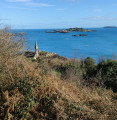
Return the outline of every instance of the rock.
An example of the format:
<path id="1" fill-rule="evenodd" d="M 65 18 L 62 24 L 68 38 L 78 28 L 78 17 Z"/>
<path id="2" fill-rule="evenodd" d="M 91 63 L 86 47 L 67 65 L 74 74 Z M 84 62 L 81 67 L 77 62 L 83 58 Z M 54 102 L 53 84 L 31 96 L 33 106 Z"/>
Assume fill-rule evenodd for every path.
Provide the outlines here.
<path id="1" fill-rule="evenodd" d="M 46 33 L 68 33 L 70 31 L 66 30 L 56 30 L 52 31 L 46 31 Z"/>
<path id="2" fill-rule="evenodd" d="M 70 31 L 66 30 L 54 30 L 54 32 L 59 33 L 68 33 Z"/>
<path id="3" fill-rule="evenodd" d="M 46 33 L 56 33 L 56 31 L 50 31 L 52 32 L 46 31 Z"/>
<path id="4" fill-rule="evenodd" d="M 68 33 L 68 30 L 61 30 L 60 33 Z"/>
<path id="5" fill-rule="evenodd" d="M 88 35 L 82 34 L 78 35 L 81 36 L 86 36 Z"/>
<path id="6" fill-rule="evenodd" d="M 66 30 L 70 31 L 74 32 L 72 31 L 77 32 L 92 32 L 97 30 L 90 30 L 82 28 L 76 28 L 78 27 L 74 28 L 70 28 Z"/>
<path id="7" fill-rule="evenodd" d="M 80 35 L 72 35 L 72 37 L 78 37 Z"/>
<path id="8" fill-rule="evenodd" d="M 79 34 L 81 35 L 72 35 L 72 37 L 84 36 L 88 36 L 84 34 Z"/>

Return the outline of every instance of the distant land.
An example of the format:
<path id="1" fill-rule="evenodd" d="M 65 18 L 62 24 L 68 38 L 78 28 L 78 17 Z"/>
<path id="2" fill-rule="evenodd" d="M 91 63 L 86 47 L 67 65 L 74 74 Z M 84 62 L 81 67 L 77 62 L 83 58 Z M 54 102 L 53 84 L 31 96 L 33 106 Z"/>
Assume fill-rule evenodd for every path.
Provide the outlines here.
<path id="1" fill-rule="evenodd" d="M 92 32 L 97 30 L 92 30 L 81 28 L 76 28 L 78 27 L 74 28 L 71 28 L 63 30 L 58 30 L 50 31 L 46 31 L 46 33 L 63 33 L 76 32 Z"/>
<path id="2" fill-rule="evenodd" d="M 102 28 L 117 28 L 116 26 L 105 26 Z"/>

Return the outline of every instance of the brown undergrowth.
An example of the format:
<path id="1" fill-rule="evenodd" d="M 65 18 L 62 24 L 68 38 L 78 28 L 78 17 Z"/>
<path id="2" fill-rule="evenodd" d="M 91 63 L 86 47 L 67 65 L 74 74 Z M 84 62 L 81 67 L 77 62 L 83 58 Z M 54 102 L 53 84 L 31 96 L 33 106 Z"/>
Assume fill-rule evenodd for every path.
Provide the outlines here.
<path id="1" fill-rule="evenodd" d="M 53 57 L 53 56 L 48 58 L 41 56 L 38 60 L 34 61 L 32 58 L 28 58 L 23 55 L 18 53 L 23 53 L 23 49 L 24 41 L 23 37 L 16 37 L 15 35 L 11 34 L 6 31 L 2 30 L 0 38 L 0 46 L 1 44 L 0 51 L 0 88 L 0 119 L 3 120 L 117 120 L 117 94 L 112 92 L 112 89 L 108 90 L 101 86 L 99 86 L 83 84 L 83 80 L 82 73 L 84 69 L 80 70 L 80 69 L 76 64 L 81 66 L 82 62 L 76 60 L 72 60 L 64 58 L 59 56 Z"/>

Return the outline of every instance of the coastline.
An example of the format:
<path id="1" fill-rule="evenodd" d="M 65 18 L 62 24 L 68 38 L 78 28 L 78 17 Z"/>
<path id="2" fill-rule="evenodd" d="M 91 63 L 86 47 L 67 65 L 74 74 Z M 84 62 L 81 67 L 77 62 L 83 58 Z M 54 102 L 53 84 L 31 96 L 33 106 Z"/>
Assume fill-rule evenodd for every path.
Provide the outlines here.
<path id="1" fill-rule="evenodd" d="M 54 119 L 56 120 L 61 119 L 65 120 L 74 119 L 79 119 L 86 120 L 90 119 L 94 120 L 98 119 L 99 120 L 103 118 L 108 119 L 117 119 L 117 100 L 116 102 L 117 96 L 117 78 L 116 80 L 117 72 L 117 60 L 110 60 L 102 61 L 97 65 L 93 59 L 89 57 L 85 59 L 77 60 L 79 59 L 70 59 L 62 57 L 55 53 L 49 53 L 45 51 L 38 51 L 37 43 L 35 43 L 35 53 L 31 51 L 28 51 L 23 54 L 17 54 L 21 53 L 24 41 L 10 35 L 11 34 L 3 33 L 3 38 L 9 37 L 6 39 L 1 39 L 0 43 L 2 44 L 0 48 L 0 79 L 0 109 L 1 111 L 0 118 L 5 119 L 27 119 L 25 120 L 32 119 L 45 119 L 43 120 Z M 34 55 L 39 52 L 36 57 Z M 14 42 L 16 44 L 14 47 Z"/>
<path id="2" fill-rule="evenodd" d="M 71 32 L 66 34 L 56 33 L 45 33 L 46 30 L 45 29 L 41 30 L 38 29 L 34 30 L 27 30 L 21 31 L 23 30 L 17 30 L 17 32 L 24 32 L 28 33 L 23 36 L 27 39 L 26 40 L 30 51 L 31 50 L 34 51 L 34 45 L 36 41 L 37 41 L 39 48 L 42 51 L 54 52 L 60 55 L 60 56 L 64 56 L 68 58 L 74 58 L 74 52 L 76 49 L 77 58 L 82 58 L 82 56 L 89 57 L 91 57 L 97 60 L 103 55 L 107 57 L 107 58 L 111 58 L 111 57 L 114 52 L 116 56 L 117 54 L 116 48 L 117 46 L 117 42 L 116 40 L 117 36 L 116 31 L 117 33 L 117 29 L 112 28 L 108 29 L 99 28 L 98 27 L 97 32 L 85 32 L 81 33 L 75 32 Z M 88 36 L 72 37 L 72 35 L 78 35 L 81 34 L 85 34 Z"/>

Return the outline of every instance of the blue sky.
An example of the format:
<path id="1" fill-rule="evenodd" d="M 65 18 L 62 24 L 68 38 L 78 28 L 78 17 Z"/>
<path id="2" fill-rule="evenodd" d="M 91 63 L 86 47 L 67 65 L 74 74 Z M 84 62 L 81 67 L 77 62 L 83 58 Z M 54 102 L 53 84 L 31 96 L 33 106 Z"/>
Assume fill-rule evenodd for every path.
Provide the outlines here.
<path id="1" fill-rule="evenodd" d="M 117 26 L 117 0 L 0 0 L 0 23 L 8 24 L 13 28 L 20 28 L 24 29 L 31 28 L 37 29 L 46 28 L 60 28 L 79 27 L 102 27 L 107 25 L 116 26 Z"/>

